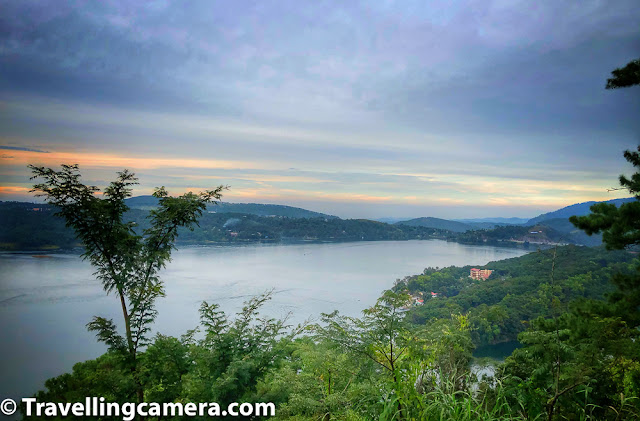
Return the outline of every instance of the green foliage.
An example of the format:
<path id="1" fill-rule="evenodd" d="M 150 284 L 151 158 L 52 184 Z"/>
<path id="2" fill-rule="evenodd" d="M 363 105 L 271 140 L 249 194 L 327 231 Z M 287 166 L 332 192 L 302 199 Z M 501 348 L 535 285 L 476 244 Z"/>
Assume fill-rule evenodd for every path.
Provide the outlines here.
<path id="1" fill-rule="evenodd" d="M 633 194 L 636 200 L 622 205 L 618 208 L 602 204 L 592 206 L 592 215 L 571 218 L 572 223 L 584 230 L 588 234 L 602 232 L 603 241 L 609 249 L 635 249 L 640 243 L 640 145 L 637 151 L 625 151 L 624 156 L 637 170 L 629 179 L 622 174 L 619 178 L 621 186 Z M 619 313 L 630 325 L 635 327 L 640 326 L 640 265 L 633 273 L 619 273 L 612 277 L 612 283 L 618 288 L 610 297 L 610 301 L 617 309 Z"/>
<path id="2" fill-rule="evenodd" d="M 261 401 L 279 402 L 278 416 L 282 419 L 299 419 L 303 417 L 311 419 L 374 419 L 381 409 L 379 403 L 379 395 L 382 385 L 379 380 L 373 362 L 369 360 L 354 359 L 351 354 L 342 352 L 340 348 L 329 342 L 316 343 L 307 337 L 293 343 L 283 365 L 270 373 L 259 383 L 258 390 Z"/>
<path id="3" fill-rule="evenodd" d="M 338 344 L 347 351 L 369 358 L 387 371 L 396 382 L 398 365 L 407 350 L 411 335 L 408 325 L 404 317 L 403 307 L 409 306 L 411 298 L 406 291 L 394 292 L 388 289 L 377 302 L 376 305 L 364 311 L 364 317 L 360 319 L 350 317 L 340 316 L 337 311 L 330 314 L 323 314 L 322 320 L 324 324 L 313 327 L 320 338 L 330 339 Z"/>
<path id="4" fill-rule="evenodd" d="M 612 73 L 613 77 L 607 80 L 606 89 L 614 89 L 628 87 L 640 84 L 640 59 L 636 59 L 628 63 L 625 67 L 616 69 Z"/>
<path id="5" fill-rule="evenodd" d="M 145 399 L 150 402 L 173 402 L 181 398 L 183 391 L 183 378 L 190 370 L 192 363 L 189 353 L 190 349 L 188 341 L 158 334 L 153 341 L 140 356 L 140 377 L 145 388 Z"/>
<path id="6" fill-rule="evenodd" d="M 591 207 L 592 214 L 587 216 L 570 218 L 571 222 L 579 228 L 584 230 L 588 235 L 603 232 L 603 241 L 609 249 L 622 249 L 629 246 L 640 244 L 640 201 L 636 201 L 623 204 L 619 207 L 604 203 L 597 204 Z M 621 174 L 619 179 L 621 186 L 626 189 L 638 199 L 640 199 L 640 172 L 635 172 L 630 179 Z M 637 151 L 625 151 L 624 156 L 636 169 L 640 169 L 640 146 Z"/>
<path id="7" fill-rule="evenodd" d="M 398 222 L 395 224 L 397 225 L 420 226 L 424 227 L 448 230 L 454 232 L 464 232 L 475 228 L 471 225 L 460 222 L 437 218 L 429 217 L 422 217 Z"/>
<path id="8" fill-rule="evenodd" d="M 276 366 L 286 353 L 286 346 L 299 331 L 299 329 L 289 331 L 285 321 L 266 317 L 260 317 L 258 310 L 271 296 L 270 292 L 249 300 L 233 321 L 229 321 L 224 313 L 219 310 L 217 305 L 204 302 L 200 308 L 201 320 L 205 335 L 203 339 L 191 342 L 189 346 L 189 357 L 192 362 L 188 373 L 182 377 L 183 388 L 182 399 L 194 402 L 217 402 L 223 406 L 235 401 L 253 401 L 255 397 L 255 389 L 258 382 L 268 371 Z"/>
<path id="9" fill-rule="evenodd" d="M 116 352 L 108 352 L 97 358 L 97 359 L 75 364 L 71 373 L 66 373 L 54 378 L 49 379 L 45 383 L 46 390 L 38 392 L 35 396 L 38 402 L 68 403 L 85 402 L 86 397 L 104 397 L 106 402 L 114 402 L 122 404 L 131 401 L 131 397 L 135 395 L 137 386 L 123 354 Z M 64 418 L 38 417 L 33 413 L 31 417 L 22 417 L 30 420 L 38 419 L 47 420 Z M 122 417 L 105 417 L 104 419 L 122 420 Z M 25 407 L 21 406 L 21 412 L 25 415 Z"/>
<path id="10" fill-rule="evenodd" d="M 640 382 L 637 361 L 637 347 L 634 342 L 638 332 L 629 329 L 617 316 L 602 317 L 592 303 L 582 302 L 569 313 L 565 313 L 556 319 L 538 319 L 532 322 L 531 328 L 518 337 L 523 345 L 507 358 L 502 375 L 505 384 L 511 392 L 511 404 L 520 403 L 529 416 L 544 414 L 549 419 L 554 415 L 568 416 L 575 415 L 572 419 L 580 419 L 577 414 L 589 415 L 590 419 L 615 419 L 622 410 L 626 415 L 621 419 L 638 417 L 640 407 L 633 397 L 638 396 Z"/>

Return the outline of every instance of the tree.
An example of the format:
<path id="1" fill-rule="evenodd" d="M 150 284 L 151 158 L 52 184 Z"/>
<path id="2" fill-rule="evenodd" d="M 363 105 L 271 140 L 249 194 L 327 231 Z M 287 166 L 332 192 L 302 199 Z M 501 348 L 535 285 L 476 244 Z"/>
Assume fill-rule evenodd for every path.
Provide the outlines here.
<path id="1" fill-rule="evenodd" d="M 616 69 L 612 73 L 613 77 L 607 80 L 606 89 L 614 89 L 633 86 L 640 84 L 640 59 L 636 59 L 628 63 L 625 67 Z"/>
<path id="2" fill-rule="evenodd" d="M 606 337 L 605 343 L 616 343 L 615 349 L 601 345 L 594 348 L 607 351 L 601 361 L 606 361 L 604 372 L 608 378 L 608 382 L 600 380 L 599 385 L 611 383 L 610 389 L 616 391 L 608 396 L 619 396 L 619 406 L 618 417 L 627 405 L 629 395 L 635 399 L 629 410 L 637 416 L 640 409 L 636 398 L 640 392 L 640 366 L 639 362 L 640 348 L 638 340 L 640 333 L 640 265 L 636 261 L 636 270 L 632 273 L 618 273 L 612 276 L 611 281 L 617 288 L 609 297 L 608 303 L 584 302 L 576 310 L 583 325 L 604 326 L 600 328 L 582 332 L 582 336 L 597 339 Z M 572 216 L 569 221 L 590 235 L 601 232 L 607 249 L 625 249 L 634 248 L 640 245 L 640 145 L 636 151 L 625 151 L 624 156 L 637 170 L 629 179 L 624 174 L 619 177 L 621 188 L 629 191 L 637 200 L 617 206 L 611 204 L 599 203 L 592 206 L 590 215 L 580 217 Z M 634 60 L 621 69 L 617 69 L 612 72 L 614 77 L 608 80 L 606 88 L 611 89 L 634 86 L 640 84 L 640 60 Z"/>
<path id="3" fill-rule="evenodd" d="M 637 171 L 629 178 L 620 174 L 619 181 L 622 189 L 626 189 L 635 197 L 636 201 L 622 204 L 619 208 L 614 205 L 605 203 L 599 203 L 592 206 L 590 215 L 579 217 L 573 216 L 569 219 L 575 226 L 583 230 L 589 235 L 602 232 L 603 241 L 608 249 L 623 249 L 640 245 L 640 145 L 636 151 L 624 151 L 624 158 L 635 167 Z M 619 289 L 610 296 L 610 301 L 618 306 L 619 311 L 631 326 L 640 326 L 640 265 L 636 274 L 616 274 L 611 280 Z M 607 81 L 607 89 L 628 87 L 640 84 L 640 59 L 629 62 L 624 68 L 614 70 L 611 75 L 615 76 Z"/>
<path id="4" fill-rule="evenodd" d="M 408 323 L 404 316 L 403 307 L 410 305 L 411 297 L 405 289 L 395 292 L 387 289 L 373 307 L 363 311 L 364 317 L 360 319 L 338 315 L 337 311 L 330 314 L 323 314 L 323 321 L 326 326 L 315 326 L 316 333 L 321 338 L 332 341 L 353 354 L 365 357 L 376 363 L 389 375 L 397 402 L 397 414 L 399 419 L 404 418 L 402 406 L 399 394 L 402 387 L 402 374 L 400 370 L 402 361 L 407 357 L 410 344 L 414 340 Z"/>
<path id="5" fill-rule="evenodd" d="M 164 288 L 158 274 L 170 259 L 179 227 L 193 228 L 208 203 L 216 203 L 226 187 L 222 186 L 196 194 L 189 192 L 179 197 L 170 197 L 164 187 L 156 188 L 153 194 L 159 201 L 159 206 L 150 212 L 149 217 L 151 226 L 140 234 L 135 231 L 135 223 L 123 222 L 123 215 L 128 209 L 125 199 L 131 196 L 131 186 L 137 184 L 137 178 L 126 169 L 118 173 L 118 178 L 100 193 L 99 187 L 83 185 L 78 164 L 72 165 L 62 165 L 61 171 L 29 165 L 34 175 L 31 179 L 43 179 L 43 183 L 35 184 L 31 191 L 45 198 L 46 202 L 57 207 L 57 212 L 74 231 L 84 247 L 83 259 L 89 260 L 96 269 L 95 275 L 101 281 L 106 294 L 115 293 L 119 299 L 125 326 L 125 337 L 120 336 L 113 320 L 96 316 L 87 325 L 88 329 L 95 332 L 98 339 L 111 349 L 126 356 L 127 363 L 136 383 L 136 392 L 139 403 L 144 401 L 144 391 L 137 370 L 137 351 L 147 343 L 151 324 L 156 317 L 155 300 L 164 295 Z"/>
<path id="6" fill-rule="evenodd" d="M 623 249 L 629 246 L 640 244 L 640 172 L 636 172 L 629 178 L 623 175 L 618 178 L 622 188 L 627 189 L 637 200 L 633 202 L 623 203 L 619 208 L 612 204 L 606 203 L 598 203 L 590 207 L 591 214 L 586 216 L 573 216 L 569 219 L 575 226 L 583 230 L 589 235 L 603 232 L 603 241 L 608 249 Z M 640 145 L 637 151 L 624 151 L 624 158 L 640 171 Z"/>
<path id="7" fill-rule="evenodd" d="M 260 402 L 255 399 L 255 387 L 264 375 L 284 358 L 286 345 L 300 332 L 300 326 L 290 330 L 285 319 L 278 319 L 262 316 L 259 312 L 264 303 L 271 299 L 272 291 L 252 298 L 245 302 L 242 309 L 232 321 L 216 304 L 202 303 L 199 311 L 205 337 L 197 342 L 194 338 L 195 331 L 190 331 L 184 338 L 183 342 L 188 345 L 189 372 L 181 378 L 183 399 L 192 402 L 216 402 L 223 407 L 235 402 Z"/>

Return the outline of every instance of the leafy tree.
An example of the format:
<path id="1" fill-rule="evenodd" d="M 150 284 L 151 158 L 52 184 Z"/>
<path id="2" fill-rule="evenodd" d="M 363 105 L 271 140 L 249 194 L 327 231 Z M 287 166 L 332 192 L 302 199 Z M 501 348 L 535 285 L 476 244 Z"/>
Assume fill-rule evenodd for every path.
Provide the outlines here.
<path id="1" fill-rule="evenodd" d="M 633 86 L 640 84 L 640 59 L 636 59 L 628 63 L 625 67 L 616 69 L 612 73 L 613 77 L 607 80 L 606 89 L 614 89 Z"/>
<path id="2" fill-rule="evenodd" d="M 304 416 L 310 419 L 327 421 L 331 419 L 375 419 L 380 415 L 379 394 L 382 386 L 373 361 L 354 358 L 350 353 L 345 353 L 334 343 L 327 341 L 314 342 L 311 337 L 304 337 L 292 343 L 284 364 L 276 370 L 272 370 L 259 384 L 259 400 L 277 403 L 279 419 L 299 419 Z"/>
<path id="3" fill-rule="evenodd" d="M 158 334 L 153 342 L 140 355 L 140 375 L 145 391 L 145 398 L 151 402 L 173 402 L 181 396 L 183 390 L 182 385 L 182 379 L 189 371 L 192 362 L 189 357 L 189 344 L 176 338 Z"/>
<path id="4" fill-rule="evenodd" d="M 263 304 L 271 298 L 271 291 L 248 300 L 234 320 L 230 320 L 224 312 L 220 310 L 217 304 L 210 304 L 203 302 L 200 309 L 201 323 L 204 327 L 205 338 L 197 341 L 193 339 L 195 330 L 185 336 L 190 346 L 188 357 L 191 362 L 189 373 L 182 377 L 182 399 L 191 402 L 216 402 L 223 406 L 235 402 L 259 401 L 255 399 L 255 392 L 258 382 L 270 369 L 274 368 L 285 355 L 286 344 L 290 343 L 294 336 L 298 334 L 301 328 L 289 330 L 285 320 L 259 316 L 259 310 Z"/>
<path id="5" fill-rule="evenodd" d="M 623 175 L 619 177 L 620 185 L 629 191 L 637 200 L 633 202 L 623 203 L 620 207 L 607 203 L 597 203 L 590 207 L 591 214 L 586 216 L 573 216 L 569 219 L 575 226 L 583 230 L 590 235 L 601 232 L 603 233 L 603 241 L 608 249 L 623 249 L 629 246 L 640 244 L 640 172 L 636 172 L 629 178 Z M 624 151 L 624 158 L 640 171 L 640 145 L 637 151 Z"/>
<path id="6" fill-rule="evenodd" d="M 131 401 L 131 395 L 135 394 L 136 386 L 124 360 L 126 356 L 122 353 L 110 351 L 95 359 L 75 364 L 71 373 L 65 373 L 57 377 L 49 379 L 45 382 L 46 391 L 39 391 L 35 396 L 38 402 L 69 403 L 84 402 L 87 397 L 104 397 L 107 402 L 115 402 L 121 404 Z M 26 417 L 26 405 L 22 404 L 21 410 L 24 420 L 51 420 L 52 417 L 45 416 L 37 417 L 33 412 L 31 416 Z M 105 420 L 122 420 L 122 417 L 102 417 Z M 70 419 L 60 416 L 52 419 Z"/>
<path id="7" fill-rule="evenodd" d="M 403 359 L 407 358 L 413 337 L 410 327 L 403 310 L 411 301 L 411 297 L 405 289 L 395 292 L 387 289 L 373 307 L 363 311 L 364 317 L 360 319 L 350 317 L 340 316 L 337 311 L 330 314 L 323 314 L 323 321 L 326 326 L 315 326 L 316 331 L 319 337 L 332 341 L 351 353 L 368 358 L 381 367 L 392 381 L 393 390 L 397 401 L 397 409 L 399 418 L 403 418 L 403 411 L 399 393 L 402 388 L 402 374 L 401 370 Z"/>
<path id="8" fill-rule="evenodd" d="M 426 391 L 438 386 L 447 387 L 450 393 L 454 393 L 465 388 L 469 372 L 469 365 L 474 347 L 470 334 L 471 327 L 467 316 L 459 314 L 452 314 L 450 319 L 437 319 L 422 328 L 417 335 L 422 339 L 416 343 L 412 350 L 413 359 L 420 362 L 421 373 L 417 382 L 422 390 Z"/>
<path id="9" fill-rule="evenodd" d="M 131 196 L 131 186 L 137 184 L 137 178 L 128 169 L 118 173 L 118 178 L 100 193 L 99 187 L 83 185 L 78 165 L 63 165 L 60 171 L 44 167 L 30 166 L 33 173 L 32 179 L 44 179 L 41 183 L 35 184 L 32 192 L 45 198 L 46 202 L 56 207 L 58 215 L 73 229 L 84 247 L 83 258 L 88 260 L 96 269 L 95 275 L 100 279 L 107 294 L 115 293 L 120 301 L 125 327 L 125 337 L 120 335 L 113 320 L 97 316 L 87 325 L 88 329 L 96 332 L 96 336 L 112 350 L 126 355 L 127 363 L 137 385 L 136 392 L 139 402 L 144 401 L 144 391 L 137 370 L 137 356 L 139 348 L 146 345 L 151 324 L 156 317 L 155 300 L 164 295 L 163 284 L 158 275 L 169 260 L 180 227 L 193 228 L 208 203 L 221 198 L 222 186 L 197 194 L 189 192 L 179 197 L 170 197 L 164 187 L 157 188 L 153 194 L 159 201 L 158 207 L 149 213 L 150 226 L 140 236 L 134 229 L 135 224 L 123 222 L 123 214 L 128 210 L 125 199 Z"/>
<path id="10" fill-rule="evenodd" d="M 601 232 L 603 233 L 603 241 L 609 249 L 622 249 L 628 246 L 640 244 L 640 173 L 638 171 L 629 178 L 621 174 L 619 180 L 621 187 L 628 190 L 637 200 L 633 202 L 622 204 L 619 209 L 613 204 L 599 203 L 594 205 L 590 208 L 592 214 L 581 217 L 573 216 L 569 219 L 575 226 L 583 230 L 590 235 Z M 630 62 L 623 68 L 619 68 L 611 72 L 613 77 L 607 80 L 606 89 L 612 89 L 640 85 L 640 58 Z M 633 165 L 636 169 L 640 169 L 640 145 L 635 153 L 628 150 L 624 152 L 625 159 Z"/>
<path id="11" fill-rule="evenodd" d="M 522 406 L 533 416 L 545 412 L 549 421 L 556 415 L 570 419 L 580 412 L 581 418 L 614 419 L 637 418 L 640 410 L 637 397 L 640 392 L 640 373 L 638 336 L 640 323 L 640 272 L 613 275 L 611 281 L 619 289 L 609 296 L 609 303 L 592 300 L 573 302 L 571 311 L 549 319 L 537 318 L 529 330 L 518 336 L 524 347 L 515 351 L 505 364 L 506 381 L 516 381 L 517 387 L 512 388 Z M 618 206 L 601 202 L 592 206 L 590 215 L 581 217 L 571 216 L 570 221 L 589 235 L 602 232 L 607 249 L 625 249 L 640 244 L 640 172 L 636 172 L 631 178 L 620 176 L 620 185 L 638 200 Z M 640 83 L 640 61 L 635 60 L 622 69 L 613 70 L 613 78 L 608 80 L 607 89 L 631 86 Z M 563 292 L 580 289 L 573 285 L 568 289 L 555 283 L 552 268 L 550 285 L 539 292 L 550 297 L 555 311 Z M 636 167 L 640 169 L 640 146 L 637 152 L 626 151 L 623 156 Z M 579 283 L 587 278 L 570 280 Z"/>

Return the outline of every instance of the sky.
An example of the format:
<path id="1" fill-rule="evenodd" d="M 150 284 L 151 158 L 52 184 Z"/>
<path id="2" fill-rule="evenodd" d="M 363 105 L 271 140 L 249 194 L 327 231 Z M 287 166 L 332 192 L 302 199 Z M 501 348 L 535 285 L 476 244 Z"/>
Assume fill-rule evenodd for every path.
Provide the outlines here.
<path id="1" fill-rule="evenodd" d="M 636 0 L 598 1 L 334 1 L 64 1 L 0 0 L 0 200 L 33 201 L 28 164 L 52 166 L 79 163 L 85 183 L 104 187 L 125 167 L 140 178 L 133 195 L 152 194 L 154 187 L 165 186 L 173 195 L 228 185 L 223 201 L 286 204 L 350 218 L 407 217 L 431 216 L 445 218 L 530 217 L 579 202 L 627 197 L 626 191 L 607 191 L 617 185 L 617 176 L 634 171 L 621 155 L 640 144 L 640 87 L 614 90 L 603 89 L 612 70 L 640 57 L 640 11 Z"/>

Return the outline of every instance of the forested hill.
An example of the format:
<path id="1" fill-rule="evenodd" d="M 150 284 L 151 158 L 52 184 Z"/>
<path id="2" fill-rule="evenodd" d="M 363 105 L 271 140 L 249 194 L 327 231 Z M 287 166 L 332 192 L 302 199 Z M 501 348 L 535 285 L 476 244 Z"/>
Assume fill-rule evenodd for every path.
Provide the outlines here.
<path id="1" fill-rule="evenodd" d="M 338 217 L 335 216 L 291 206 L 270 204 L 242 203 L 233 203 L 221 202 L 217 204 L 208 206 L 208 211 L 219 213 L 238 213 L 262 216 L 280 216 L 292 218 L 324 218 L 333 219 Z M 138 196 L 126 199 L 126 203 L 130 208 L 147 210 L 157 206 L 159 200 L 152 196 L 148 195 L 146 196 Z"/>
<path id="2" fill-rule="evenodd" d="M 516 341 L 518 333 L 526 329 L 528 321 L 540 316 L 551 316 L 548 296 L 550 290 L 553 249 L 548 249 L 509 259 L 489 263 L 483 266 L 472 266 L 425 269 L 423 274 L 405 278 L 396 288 L 406 284 L 413 295 L 424 297 L 424 305 L 413 307 L 410 312 L 411 319 L 420 325 L 434 318 L 449 318 L 453 314 L 468 314 L 473 325 L 473 339 L 477 346 L 506 341 Z M 600 299 L 613 289 L 610 279 L 611 275 L 619 271 L 633 273 L 635 267 L 631 261 L 637 256 L 627 251 L 606 251 L 603 247 L 591 248 L 571 245 L 557 248 L 553 281 L 560 297 L 563 312 L 570 301 L 582 297 Z M 472 280 L 469 273 L 472 267 L 493 270 L 487 280 Z M 431 292 L 438 294 L 437 298 L 431 298 Z"/>

